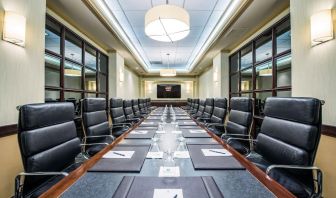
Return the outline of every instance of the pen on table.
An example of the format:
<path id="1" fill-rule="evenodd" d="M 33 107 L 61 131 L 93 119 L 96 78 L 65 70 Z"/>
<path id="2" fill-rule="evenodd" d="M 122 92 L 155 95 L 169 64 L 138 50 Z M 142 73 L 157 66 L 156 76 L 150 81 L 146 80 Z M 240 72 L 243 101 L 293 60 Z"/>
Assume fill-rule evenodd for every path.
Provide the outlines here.
<path id="1" fill-rule="evenodd" d="M 114 152 L 113 151 L 114 154 L 122 156 L 126 156 L 125 155 L 120 153 Z"/>
<path id="2" fill-rule="evenodd" d="M 177 194 L 172 198 L 177 198 L 178 195 Z"/>
<path id="3" fill-rule="evenodd" d="M 218 151 L 212 150 L 208 150 L 215 153 L 226 154 L 226 153 Z"/>

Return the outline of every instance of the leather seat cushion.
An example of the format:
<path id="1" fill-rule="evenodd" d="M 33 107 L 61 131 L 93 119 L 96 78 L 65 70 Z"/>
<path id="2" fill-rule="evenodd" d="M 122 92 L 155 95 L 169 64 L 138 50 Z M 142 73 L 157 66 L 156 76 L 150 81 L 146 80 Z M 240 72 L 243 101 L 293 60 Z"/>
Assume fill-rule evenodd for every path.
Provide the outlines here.
<path id="1" fill-rule="evenodd" d="M 113 136 L 118 137 L 127 131 L 129 129 L 126 127 L 114 127 L 112 130 L 112 132 Z"/>
<path id="2" fill-rule="evenodd" d="M 238 140 L 234 140 L 230 139 L 232 140 L 227 140 L 227 144 L 228 144 L 237 151 L 241 154 L 243 155 L 247 155 L 248 154 L 250 149 L 249 148 L 249 142 L 243 142 Z"/>

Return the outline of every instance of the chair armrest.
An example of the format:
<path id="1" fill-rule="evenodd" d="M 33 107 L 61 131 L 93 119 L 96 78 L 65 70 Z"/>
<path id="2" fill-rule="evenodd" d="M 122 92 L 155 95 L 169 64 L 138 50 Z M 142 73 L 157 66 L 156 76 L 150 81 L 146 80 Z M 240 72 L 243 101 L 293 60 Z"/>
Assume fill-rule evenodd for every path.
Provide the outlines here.
<path id="1" fill-rule="evenodd" d="M 220 123 L 208 123 L 206 124 L 208 127 L 213 126 L 220 126 L 225 127 L 225 125 Z"/>
<path id="2" fill-rule="evenodd" d="M 111 135 L 97 135 L 95 136 L 85 136 L 83 139 L 97 138 L 107 137 L 111 137 L 113 141 L 115 138 L 115 137 Z"/>
<path id="3" fill-rule="evenodd" d="M 224 133 L 224 135 L 223 133 L 221 137 L 225 136 L 232 137 L 232 136 L 235 137 L 248 137 L 248 138 L 251 136 L 244 134 L 230 134 Z"/>
<path id="4" fill-rule="evenodd" d="M 63 176 L 65 177 L 69 175 L 67 172 L 20 172 L 15 178 L 15 197 L 23 197 L 22 194 L 23 189 L 24 185 L 24 182 L 22 180 L 22 176 L 56 176 Z"/>
<path id="5" fill-rule="evenodd" d="M 283 169 L 302 170 L 309 170 L 317 172 L 315 173 L 317 174 L 313 174 L 313 182 L 317 185 L 314 185 L 313 193 L 312 197 L 322 197 L 323 179 L 323 173 L 321 169 L 315 166 L 308 166 L 290 165 L 270 165 L 266 170 L 266 174 L 269 175 L 272 170 L 275 169 Z"/>
<path id="6" fill-rule="evenodd" d="M 229 138 L 228 138 L 227 142 L 229 142 L 231 140 L 246 141 L 247 141 L 251 144 L 249 144 L 250 148 L 250 151 L 253 151 L 254 149 L 254 145 L 252 144 L 258 141 L 256 139 L 246 138 L 239 138 L 231 137 Z"/>
<path id="7" fill-rule="evenodd" d="M 112 127 L 125 126 L 125 125 L 130 127 L 133 125 L 129 123 L 118 123 L 116 124 L 112 124 Z"/>
<path id="8" fill-rule="evenodd" d="M 89 143 L 87 144 L 80 144 L 80 146 L 88 146 L 101 145 L 110 145 L 107 143 Z"/>

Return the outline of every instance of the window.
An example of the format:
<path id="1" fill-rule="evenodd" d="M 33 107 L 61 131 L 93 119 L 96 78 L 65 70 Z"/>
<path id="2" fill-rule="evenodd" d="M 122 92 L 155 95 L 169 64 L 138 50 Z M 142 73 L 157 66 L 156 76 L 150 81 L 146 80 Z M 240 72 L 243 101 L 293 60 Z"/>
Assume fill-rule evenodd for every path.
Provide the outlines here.
<path id="1" fill-rule="evenodd" d="M 229 73 L 230 79 L 230 97 L 241 96 L 255 98 L 255 114 L 258 116 L 262 116 L 266 98 L 271 96 L 286 97 L 291 96 L 291 37 L 290 22 L 289 15 L 283 19 L 254 39 L 239 50 L 233 53 L 230 57 L 230 69 Z"/>
<path id="2" fill-rule="evenodd" d="M 85 97 L 101 97 L 108 98 L 108 57 L 71 31 L 51 17 L 47 15 L 46 19 L 45 42 L 45 102 L 54 102 L 63 101 L 72 102 L 78 113 L 79 107 L 79 101 Z"/>

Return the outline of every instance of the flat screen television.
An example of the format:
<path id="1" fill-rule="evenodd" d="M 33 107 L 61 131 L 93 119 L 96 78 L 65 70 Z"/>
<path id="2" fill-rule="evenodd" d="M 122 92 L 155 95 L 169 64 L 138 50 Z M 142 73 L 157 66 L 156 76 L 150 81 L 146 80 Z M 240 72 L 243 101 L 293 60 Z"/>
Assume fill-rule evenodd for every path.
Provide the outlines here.
<path id="1" fill-rule="evenodd" d="M 157 85 L 157 98 L 181 98 L 181 85 L 175 84 L 161 84 Z"/>

